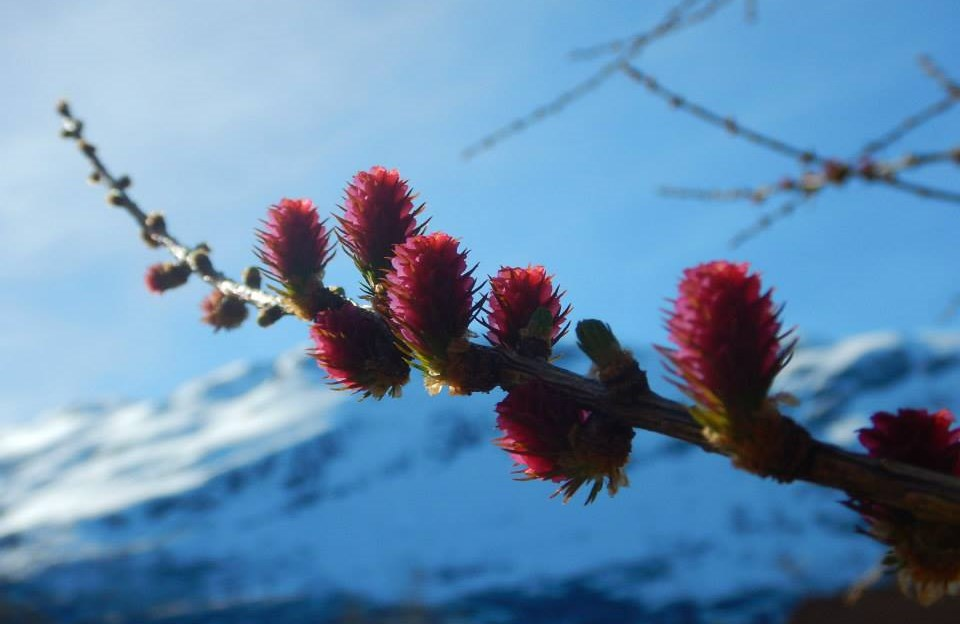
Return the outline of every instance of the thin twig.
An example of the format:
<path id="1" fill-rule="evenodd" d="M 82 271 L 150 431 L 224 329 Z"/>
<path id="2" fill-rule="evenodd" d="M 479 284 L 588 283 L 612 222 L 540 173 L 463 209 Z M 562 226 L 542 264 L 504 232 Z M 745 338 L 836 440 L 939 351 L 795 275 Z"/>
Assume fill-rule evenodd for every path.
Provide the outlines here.
<path id="1" fill-rule="evenodd" d="M 598 88 L 620 69 L 621 63 L 640 53 L 647 44 L 682 28 L 699 23 L 714 14 L 732 0 L 711 0 L 707 5 L 695 11 L 684 15 L 674 9 L 669 12 L 666 18 L 651 30 L 631 39 L 630 45 L 613 60 L 603 65 L 591 75 L 546 103 L 502 126 L 462 151 L 461 156 L 467 160 L 494 147 L 503 141 L 546 119 L 559 113 L 568 106 Z"/>
<path id="2" fill-rule="evenodd" d="M 799 180 L 788 179 L 775 184 L 767 184 L 751 189 L 694 189 L 668 186 L 666 194 L 676 197 L 715 200 L 749 199 L 760 204 L 773 194 L 787 192 L 801 196 L 811 196 L 830 186 L 842 186 L 852 179 L 860 179 L 866 182 L 883 184 L 894 190 L 924 198 L 960 204 L 960 193 L 903 179 L 898 174 L 903 171 L 928 164 L 950 160 L 960 162 L 958 148 L 919 155 L 909 154 L 897 160 L 876 163 L 867 157 L 858 158 L 856 163 L 829 159 L 738 123 L 732 118 L 714 111 L 662 85 L 657 79 L 628 62 L 623 62 L 622 69 L 626 75 L 643 86 L 653 95 L 665 101 L 675 108 L 772 152 L 797 160 L 803 165 L 818 164 L 822 170 L 805 173 Z M 731 240 L 731 245 L 736 247 L 792 213 L 801 202 L 788 200 L 777 211 L 763 215 L 753 224 L 735 235 Z M 892 142 L 914 127 L 902 124 L 876 142 L 881 147 Z M 936 69 L 939 80 L 947 80 L 944 74 Z"/>
<path id="3" fill-rule="evenodd" d="M 858 163 L 832 162 L 831 167 L 819 172 L 808 171 L 797 179 L 786 177 L 775 183 L 769 183 L 752 188 L 748 187 L 728 189 L 708 189 L 692 187 L 668 186 L 660 188 L 660 194 L 671 198 L 707 201 L 727 201 L 748 200 L 754 203 L 762 203 L 773 196 L 785 194 L 812 196 L 830 186 L 841 185 L 853 177 L 869 182 L 883 181 L 896 189 L 927 197 L 954 202 L 960 197 L 956 193 L 927 187 L 895 178 L 898 173 L 938 163 L 952 162 L 960 163 L 960 147 L 941 151 L 906 154 L 898 158 L 885 161 L 862 160 Z M 838 177 L 837 171 L 843 171 L 842 175 Z"/>
<path id="4" fill-rule="evenodd" d="M 665 34 L 670 30 L 664 30 L 656 34 L 656 28 L 630 36 L 571 50 L 568 55 L 572 61 L 588 61 L 603 56 L 620 53 L 632 47 L 645 45 L 656 38 Z M 658 24 L 677 24 L 683 19 L 685 14 L 694 9 L 702 0 L 681 0 L 668 11 Z M 704 19 L 710 15 L 701 12 L 697 21 Z"/>
<path id="5" fill-rule="evenodd" d="M 860 156 L 869 156 L 890 146 L 901 139 L 910 132 L 950 110 L 957 101 L 953 96 L 947 96 L 912 115 L 908 116 L 895 126 L 877 138 L 864 145 L 860 152 Z"/>
<path id="6" fill-rule="evenodd" d="M 867 143 L 860 151 L 861 157 L 868 156 L 890 146 L 901 139 L 907 134 L 950 110 L 960 99 L 960 86 L 954 81 L 929 57 L 925 55 L 920 55 L 917 60 L 924 73 L 936 81 L 945 92 L 945 97 L 925 107 L 919 111 L 907 117 L 895 126 L 875 139 Z"/>
<path id="7" fill-rule="evenodd" d="M 882 182 L 893 189 L 925 198 L 954 203 L 960 203 L 960 193 L 952 191 L 929 186 L 897 178 L 882 180 Z"/>
<path id="8" fill-rule="evenodd" d="M 960 99 L 960 84 L 949 77 L 944 70 L 935 63 L 932 58 L 927 55 L 919 55 L 918 62 L 926 75 L 937 82 L 944 91 L 951 97 L 955 99 Z"/>
<path id="9" fill-rule="evenodd" d="M 626 75 L 647 88 L 649 92 L 665 101 L 675 108 L 688 113 L 711 125 L 721 128 L 734 135 L 757 145 L 805 164 L 820 163 L 825 160 L 814 152 L 792 145 L 772 136 L 742 125 L 732 117 L 722 115 L 686 98 L 680 94 L 664 86 L 656 79 L 628 62 L 623 62 L 620 67 Z"/>
<path id="10" fill-rule="evenodd" d="M 722 202 L 743 200 L 762 201 L 768 193 L 761 186 L 757 189 L 747 188 L 723 189 L 705 189 L 686 187 L 664 186 L 659 189 L 659 194 L 663 196 L 678 199 L 706 201 L 718 201 Z"/>
<path id="11" fill-rule="evenodd" d="M 101 183 L 108 188 L 107 199 L 110 204 L 123 209 L 138 223 L 144 236 L 158 245 L 165 247 L 177 261 L 187 263 L 193 273 L 225 294 L 234 296 L 260 309 L 285 308 L 282 299 L 259 289 L 254 289 L 232 279 L 214 268 L 212 263 L 197 263 L 195 252 L 200 250 L 208 251 L 204 244 L 188 248 L 170 234 L 166 226 L 160 232 L 148 227 L 148 216 L 133 199 L 129 193 L 130 179 L 125 176 L 117 177 L 110 171 L 101 158 L 96 147 L 84 137 L 84 123 L 73 116 L 67 103 L 63 101 L 56 107 L 62 119 L 62 136 L 75 141 L 81 152 L 93 168 L 92 181 Z"/>
<path id="12" fill-rule="evenodd" d="M 736 249 L 763 231 L 770 228 L 776 223 L 788 217 L 796 211 L 801 205 L 807 201 L 806 197 L 799 198 L 787 201 L 774 211 L 763 214 L 758 218 L 749 226 L 739 231 L 730 239 L 729 244 L 731 248 Z"/>

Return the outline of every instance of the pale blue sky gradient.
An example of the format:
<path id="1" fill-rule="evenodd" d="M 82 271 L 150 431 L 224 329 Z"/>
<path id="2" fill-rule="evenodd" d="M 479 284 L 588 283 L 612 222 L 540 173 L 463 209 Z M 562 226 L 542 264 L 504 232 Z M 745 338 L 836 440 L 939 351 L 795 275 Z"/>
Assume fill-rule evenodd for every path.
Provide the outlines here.
<path id="1" fill-rule="evenodd" d="M 462 238 L 484 275 L 504 264 L 544 263 L 574 304 L 574 318 L 598 317 L 610 322 L 627 343 L 663 342 L 660 310 L 685 266 L 720 257 L 751 261 L 787 304 L 786 319 L 809 336 L 829 338 L 876 329 L 929 329 L 959 287 L 958 207 L 859 185 L 827 193 L 796 215 L 733 253 L 726 241 L 758 215 L 750 205 L 688 203 L 657 196 L 659 184 L 741 186 L 797 172 L 795 163 L 760 150 L 672 110 L 620 75 L 563 113 L 467 163 L 460 158 L 462 148 L 590 74 L 597 63 L 572 63 L 567 51 L 651 26 L 672 3 L 655 1 L 313 2 L 19 2 L 0 0 L 0 72 L 5 86 L 0 105 L 0 320 L 0 420 L 19 420 L 72 400 L 163 395 L 181 381 L 238 358 L 268 358 L 305 341 L 305 327 L 289 318 L 267 331 L 252 323 L 236 332 L 215 334 L 196 320 L 206 288 L 198 282 L 158 298 L 141 285 L 145 267 L 166 257 L 141 245 L 129 217 L 104 205 L 101 191 L 85 185 L 86 165 L 72 146 L 58 139 L 54 102 L 67 95 L 109 165 L 134 177 L 133 196 L 148 210 L 165 210 L 172 230 L 186 242 L 208 241 L 218 265 L 234 275 L 253 261 L 254 228 L 270 203 L 282 197 L 311 197 L 322 209 L 334 209 L 351 174 L 376 164 L 399 168 L 427 204 L 433 227 Z M 895 0 L 760 1 L 758 22 L 746 24 L 740 2 L 708 22 L 649 47 L 638 63 L 671 87 L 762 130 L 827 154 L 850 155 L 866 140 L 942 94 L 915 66 L 915 55 L 926 52 L 960 78 L 960 2 L 944 0 L 909 3 Z M 924 128 L 890 151 L 940 149 L 960 144 L 960 110 Z M 329 280 L 357 293 L 351 265 L 341 253 L 329 270 Z M 958 169 L 944 164 L 918 178 L 960 190 Z"/>

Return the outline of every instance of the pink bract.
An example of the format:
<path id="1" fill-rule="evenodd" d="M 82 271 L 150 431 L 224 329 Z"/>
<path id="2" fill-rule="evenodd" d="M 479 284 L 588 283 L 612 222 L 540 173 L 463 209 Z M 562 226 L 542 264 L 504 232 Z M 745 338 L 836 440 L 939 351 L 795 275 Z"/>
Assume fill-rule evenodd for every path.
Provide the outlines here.
<path id="1" fill-rule="evenodd" d="M 660 349 L 669 361 L 668 369 L 679 378 L 678 384 L 697 404 L 714 413 L 748 417 L 764 404 L 775 376 L 787 364 L 794 344 L 783 346 L 779 310 L 774 306 L 770 291 L 763 292 L 759 275 L 749 273 L 749 264 L 714 261 L 686 270 L 679 286 L 679 294 L 665 324 L 676 349 Z"/>
<path id="2" fill-rule="evenodd" d="M 406 181 L 401 179 L 397 169 L 388 170 L 381 166 L 375 166 L 368 171 L 358 172 L 345 190 L 345 201 L 342 215 L 336 217 L 339 223 L 338 238 L 358 267 L 370 281 L 377 282 L 390 267 L 394 246 L 422 232 L 424 225 L 418 227 L 416 218 L 424 206 L 414 208 L 414 197 Z"/>
<path id="3" fill-rule="evenodd" d="M 407 345 L 427 366 L 439 371 L 446 360 L 449 349 L 454 342 L 465 339 L 468 327 L 476 311 L 473 301 L 475 280 L 472 276 L 473 269 L 467 270 L 466 252 L 460 251 L 458 241 L 443 232 L 414 237 L 395 247 L 392 268 L 386 275 L 385 282 L 390 319 Z"/>
<path id="4" fill-rule="evenodd" d="M 337 384 L 345 389 L 380 398 L 387 394 L 399 396 L 401 387 L 409 380 L 409 367 L 395 343 L 394 338 L 388 327 L 374 313 L 364 310 L 353 304 L 348 303 L 340 307 L 319 312 L 311 329 L 311 335 L 315 346 L 312 354 L 318 363 Z"/>
<path id="5" fill-rule="evenodd" d="M 566 319 L 570 308 L 563 309 L 560 299 L 563 294 L 553 286 L 551 277 L 542 266 L 529 266 L 525 268 L 501 267 L 496 276 L 489 279 L 491 295 L 489 301 L 490 311 L 485 322 L 488 328 L 487 337 L 492 344 L 508 347 L 515 350 L 519 348 L 523 330 L 527 328 L 538 308 L 545 308 L 552 317 L 552 326 L 549 332 L 549 341 L 552 346 L 567 330 Z"/>
<path id="6" fill-rule="evenodd" d="M 954 423 L 954 416 L 946 409 L 931 413 L 923 409 L 899 409 L 897 414 L 878 412 L 871 417 L 872 426 L 860 430 L 858 439 L 872 457 L 894 460 L 945 473 L 960 476 L 960 428 L 950 428 Z"/>
<path id="7" fill-rule="evenodd" d="M 525 479 L 549 480 L 562 483 L 556 494 L 562 493 L 566 503 L 583 484 L 593 482 L 586 503 L 592 502 L 605 485 L 611 495 L 628 483 L 624 469 L 630 454 L 634 430 L 618 421 L 594 414 L 579 407 L 541 382 L 532 381 L 513 388 L 497 406 L 497 427 L 505 434 L 495 442 L 523 467 L 520 472 Z"/>
<path id="8" fill-rule="evenodd" d="M 264 230 L 258 231 L 260 244 L 259 257 L 268 268 L 271 275 L 293 293 L 309 288 L 323 277 L 325 267 L 332 256 L 329 233 L 321 221 L 311 200 L 307 199 L 284 199 L 269 209 Z"/>

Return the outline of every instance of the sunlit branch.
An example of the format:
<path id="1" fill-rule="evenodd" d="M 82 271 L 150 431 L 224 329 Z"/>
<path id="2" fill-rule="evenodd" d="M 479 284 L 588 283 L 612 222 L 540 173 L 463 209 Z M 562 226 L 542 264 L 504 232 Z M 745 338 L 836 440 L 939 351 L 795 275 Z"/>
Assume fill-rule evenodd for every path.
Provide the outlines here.
<path id="1" fill-rule="evenodd" d="M 57 110 L 62 120 L 61 136 L 74 141 L 92 168 L 89 181 L 103 185 L 108 189 L 106 198 L 109 204 L 122 209 L 134 219 L 141 229 L 142 237 L 157 246 L 164 246 L 178 262 L 187 263 L 193 273 L 225 294 L 234 296 L 262 310 L 271 310 L 277 319 L 284 308 L 283 302 L 280 298 L 259 289 L 252 288 L 230 278 L 215 268 L 209 258 L 209 248 L 204 244 L 191 247 L 182 244 L 170 233 L 165 219 L 156 220 L 142 210 L 128 192 L 132 182 L 128 176 L 117 177 L 110 171 L 101 158 L 95 145 L 85 138 L 83 122 L 73 116 L 68 103 L 62 100 L 58 105 Z"/>
<path id="2" fill-rule="evenodd" d="M 710 452 L 725 453 L 705 438 L 703 429 L 691 416 L 686 406 L 660 396 L 648 387 L 645 373 L 636 368 L 636 378 L 624 386 L 621 381 L 606 383 L 557 367 L 542 359 L 524 356 L 510 350 L 470 343 L 462 353 L 465 369 L 471 376 L 465 385 L 466 391 L 485 392 L 497 387 L 508 390 L 530 379 L 539 380 L 580 406 L 619 419 L 633 427 L 650 431 L 692 444 Z M 784 475 L 783 480 L 801 480 L 840 490 L 852 497 L 906 510 L 918 518 L 950 522 L 960 521 L 960 480 L 943 474 L 896 462 L 875 459 L 813 440 L 791 420 L 783 418 L 802 434 L 796 438 L 802 447 L 794 449 L 794 460 L 789 461 L 789 474 L 779 470 L 766 473 Z M 200 248 L 187 248 L 167 233 L 149 229 L 148 217 L 128 195 L 129 178 L 114 178 L 96 154 L 96 149 L 83 138 L 82 123 L 73 116 L 65 102 L 57 107 L 64 122 L 63 135 L 75 140 L 97 175 L 108 187 L 109 203 L 122 208 L 132 216 L 151 241 L 165 247 L 180 261 L 191 262 L 191 268 L 212 285 L 253 305 L 272 308 L 284 305 L 282 299 L 232 281 L 209 266 L 199 268 L 192 259 Z M 333 301 L 334 294 L 319 303 L 321 309 L 343 305 L 343 300 Z M 378 315 L 373 309 L 363 308 L 363 314 Z"/>

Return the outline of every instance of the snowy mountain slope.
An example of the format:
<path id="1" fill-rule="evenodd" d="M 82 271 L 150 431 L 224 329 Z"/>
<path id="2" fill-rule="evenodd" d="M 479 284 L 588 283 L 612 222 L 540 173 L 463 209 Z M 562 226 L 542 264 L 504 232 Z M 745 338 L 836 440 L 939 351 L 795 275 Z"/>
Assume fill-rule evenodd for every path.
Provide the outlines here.
<path id="1" fill-rule="evenodd" d="M 857 519 L 839 504 L 840 493 L 803 485 L 780 486 L 733 470 L 725 460 L 658 436 L 638 432 L 629 472 L 632 487 L 587 507 L 550 498 L 551 484 L 512 481 L 510 459 L 489 442 L 496 434 L 492 409 L 499 396 L 428 397 L 414 382 L 400 400 L 376 403 L 329 390 L 313 362 L 293 351 L 270 365 L 235 364 L 184 386 L 162 402 L 97 405 L 61 410 L 36 423 L 0 431 L 0 573 L 11 587 L 59 605 L 62 613 L 148 613 L 160 617 L 265 601 L 313 604 L 347 595 L 387 604 L 416 598 L 429 604 L 483 607 L 486 596 L 524 593 L 555 601 L 575 590 L 656 611 L 684 604 L 701 615 L 719 609 L 727 620 L 769 610 L 802 593 L 843 587 L 875 563 L 881 549 L 852 530 Z M 797 414 L 821 437 L 847 445 L 872 411 L 903 406 L 960 407 L 960 334 L 906 338 L 892 334 L 873 334 L 798 352 L 780 385 L 804 400 Z M 652 356 L 641 357 L 656 385 L 660 370 Z M 572 353 L 562 364 L 579 371 L 587 365 Z"/>

